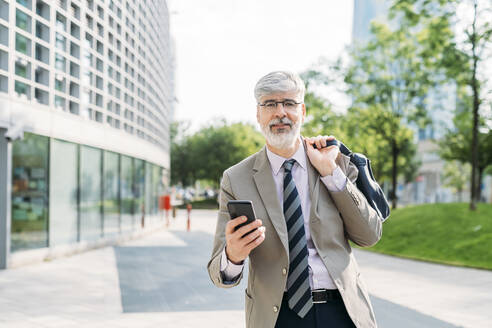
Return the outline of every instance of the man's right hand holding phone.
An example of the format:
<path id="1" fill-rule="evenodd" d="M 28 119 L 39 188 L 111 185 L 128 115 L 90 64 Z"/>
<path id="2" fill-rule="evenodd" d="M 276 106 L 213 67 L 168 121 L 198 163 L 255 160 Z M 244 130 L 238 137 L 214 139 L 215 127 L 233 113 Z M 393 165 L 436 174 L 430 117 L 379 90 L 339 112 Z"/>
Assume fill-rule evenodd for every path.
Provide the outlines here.
<path id="1" fill-rule="evenodd" d="M 228 259 L 235 264 L 241 264 L 247 258 L 251 251 L 262 243 L 265 238 L 265 228 L 262 224 L 262 221 L 258 219 L 236 230 L 234 229 L 240 224 L 246 222 L 246 216 L 240 216 L 228 222 L 225 229 L 226 243 L 226 254 Z M 250 233 L 246 235 L 250 230 L 255 230 Z"/>

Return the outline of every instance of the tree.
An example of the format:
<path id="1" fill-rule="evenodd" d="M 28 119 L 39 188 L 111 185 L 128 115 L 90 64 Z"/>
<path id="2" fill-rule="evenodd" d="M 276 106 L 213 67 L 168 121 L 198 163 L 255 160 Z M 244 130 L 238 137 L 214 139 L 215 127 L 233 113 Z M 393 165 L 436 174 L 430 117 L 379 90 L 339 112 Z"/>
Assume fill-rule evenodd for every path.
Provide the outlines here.
<path id="1" fill-rule="evenodd" d="M 233 165 L 239 162 L 248 156 L 259 150 L 264 143 L 264 139 L 261 134 L 257 131 L 253 125 L 240 123 L 235 123 L 230 125 L 224 120 L 220 121 L 203 128 L 191 137 L 190 141 L 192 146 L 194 159 L 201 162 L 197 167 L 196 178 L 213 181 L 218 185 L 224 170 Z"/>
<path id="2" fill-rule="evenodd" d="M 458 109 L 453 120 L 455 126 L 451 129 L 448 129 L 444 137 L 439 143 L 440 148 L 439 153 L 442 158 L 449 161 L 455 160 L 464 163 L 472 164 L 472 148 L 469 146 L 472 144 L 473 136 L 472 132 L 473 126 L 472 113 L 465 108 L 461 110 Z M 487 167 L 492 164 L 492 133 L 489 131 L 485 133 L 479 131 L 478 136 L 478 166 L 477 171 L 478 177 L 478 181 L 481 181 Z M 481 189 L 478 187 L 477 194 L 477 200 L 481 200 Z M 471 174 L 467 177 L 471 178 Z"/>
<path id="3" fill-rule="evenodd" d="M 333 135 L 343 141 L 346 135 L 342 127 L 344 122 L 344 116 L 333 111 L 330 103 L 318 96 L 313 92 L 309 90 L 309 84 L 307 83 L 308 88 L 305 95 L 304 102 L 306 106 L 306 119 L 302 127 L 302 134 L 310 137 L 320 135 Z"/>
<path id="4" fill-rule="evenodd" d="M 392 203 L 392 208 L 396 208 L 397 204 L 396 190 L 398 177 L 400 173 L 399 159 L 405 151 L 410 154 L 416 151 L 412 147 L 411 136 L 401 128 L 411 122 L 421 127 L 430 123 L 426 113 L 426 100 L 433 85 L 430 71 L 425 67 L 426 63 L 419 55 L 418 40 L 418 35 L 414 35 L 404 26 L 399 25 L 395 30 L 386 25 L 379 23 L 373 23 L 371 29 L 373 37 L 364 47 L 356 47 L 351 53 L 352 61 L 345 75 L 345 82 L 348 86 L 347 91 L 352 97 L 353 101 L 352 107 L 364 108 L 371 108 L 379 111 L 374 124 L 368 125 L 373 133 L 378 133 L 386 143 L 391 157 L 391 177 L 392 185 L 390 196 Z M 418 163 L 412 162 L 413 167 Z"/>
<path id="5" fill-rule="evenodd" d="M 445 186 L 451 188 L 458 193 L 458 201 L 461 202 L 462 200 L 462 194 L 465 187 L 470 178 L 471 172 L 471 167 L 469 163 L 463 163 L 455 160 L 453 161 L 449 161 L 445 164 L 443 173 Z"/>
<path id="6" fill-rule="evenodd" d="M 347 132 L 347 139 L 351 144 L 354 151 L 365 154 L 370 160 L 376 180 L 380 182 L 388 181 L 392 182 L 395 166 L 404 178 L 405 182 L 413 181 L 421 163 L 416 160 L 416 147 L 414 143 L 413 131 L 400 120 L 394 117 L 386 110 L 380 106 L 372 106 L 367 108 L 359 108 L 353 107 L 349 108 L 345 121 L 344 128 Z M 398 155 L 394 163 L 395 156 L 392 151 L 392 141 L 398 145 Z M 392 135 L 390 135 L 391 131 L 397 131 Z"/>
<path id="7" fill-rule="evenodd" d="M 314 70 L 307 71 L 302 75 L 306 85 L 306 91 L 305 102 L 307 110 L 306 122 L 303 127 L 303 134 L 312 136 L 319 135 L 334 135 L 348 146 L 352 151 L 362 153 L 370 159 L 375 177 L 378 182 L 391 181 L 392 160 L 389 136 L 385 134 L 388 129 L 388 125 L 397 125 L 392 129 L 399 132 L 394 136 L 401 148 L 397 164 L 407 182 L 413 179 L 420 164 L 415 159 L 415 146 L 413 142 L 413 132 L 400 121 L 388 120 L 387 112 L 379 106 L 374 106 L 363 108 L 352 106 L 345 115 L 335 113 L 330 102 L 317 95 L 314 91 L 319 83 L 324 85 L 343 82 L 343 70 L 339 61 L 334 64 L 326 63 L 329 68 L 329 73 L 324 73 Z M 329 78 L 323 74 L 329 74 Z M 336 76 L 341 76 L 341 79 Z"/>
<path id="8" fill-rule="evenodd" d="M 185 123 L 179 123 L 173 126 L 172 134 L 171 159 L 171 171 L 172 183 L 180 183 L 184 186 L 191 185 L 197 180 L 207 180 L 217 187 L 224 170 L 242 160 L 248 156 L 259 150 L 264 143 L 264 139 L 261 134 L 257 131 L 253 125 L 240 123 L 229 124 L 224 120 L 219 120 L 205 126 L 195 133 L 191 135 L 185 135 L 188 127 Z"/>
<path id="9" fill-rule="evenodd" d="M 486 61 L 492 57 L 491 51 L 492 27 L 490 16 L 492 12 L 492 2 L 487 0 L 469 0 L 465 1 L 449 0 L 430 1 L 426 0 L 396 0 L 392 8 L 393 15 L 400 14 L 409 27 L 425 26 L 429 32 L 427 36 L 421 40 L 421 44 L 428 51 L 435 53 L 435 49 L 440 49 L 441 55 L 434 58 L 435 63 L 446 71 L 447 76 L 455 81 L 459 89 L 465 89 L 472 100 L 469 110 L 472 114 L 472 137 L 470 145 L 471 150 L 470 159 L 472 165 L 470 209 L 476 211 L 476 203 L 479 198 L 480 188 L 480 139 L 479 135 L 480 125 L 480 110 L 490 101 L 489 96 L 492 91 L 488 78 L 486 66 Z M 449 26 L 462 27 L 463 35 L 452 31 Z"/>
<path id="10" fill-rule="evenodd" d="M 187 186 L 193 183 L 196 179 L 194 173 L 191 147 L 188 138 L 189 138 L 188 133 L 190 126 L 190 122 L 186 121 L 178 121 L 171 124 L 170 138 L 171 140 L 171 185 L 181 184 L 183 186 Z"/>

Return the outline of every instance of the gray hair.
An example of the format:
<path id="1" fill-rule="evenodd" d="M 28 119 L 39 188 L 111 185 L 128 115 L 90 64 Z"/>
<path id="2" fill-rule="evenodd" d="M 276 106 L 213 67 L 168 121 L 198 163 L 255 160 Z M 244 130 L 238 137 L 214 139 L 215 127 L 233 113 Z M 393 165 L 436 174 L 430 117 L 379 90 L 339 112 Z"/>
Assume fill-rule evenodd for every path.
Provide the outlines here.
<path id="1" fill-rule="evenodd" d="M 261 97 L 275 93 L 282 92 L 287 92 L 294 91 L 301 96 L 301 100 L 304 101 L 305 87 L 304 83 L 298 74 L 293 72 L 285 71 L 274 71 L 262 77 L 257 83 L 254 90 L 255 97 L 257 102 L 259 103 Z"/>

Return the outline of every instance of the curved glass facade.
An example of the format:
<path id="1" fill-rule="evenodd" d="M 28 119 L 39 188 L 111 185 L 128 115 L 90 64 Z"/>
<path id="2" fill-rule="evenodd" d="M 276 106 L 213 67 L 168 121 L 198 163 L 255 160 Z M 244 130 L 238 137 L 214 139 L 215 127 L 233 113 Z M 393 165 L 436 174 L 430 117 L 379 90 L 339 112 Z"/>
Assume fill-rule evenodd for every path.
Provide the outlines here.
<path id="1" fill-rule="evenodd" d="M 26 133 L 23 140 L 13 142 L 13 176 L 11 250 L 16 251 L 69 244 L 81 241 L 94 241 L 104 237 L 112 237 L 142 228 L 142 217 L 148 217 L 151 221 L 145 221 L 145 225 L 162 223 L 162 219 L 158 216 L 158 197 L 164 192 L 163 179 L 166 171 L 161 167 L 146 161 L 100 149 Z"/>
<path id="2" fill-rule="evenodd" d="M 12 150 L 12 172 L 10 246 L 12 252 L 108 238 L 139 229 L 143 226 L 161 222 L 158 215 L 158 198 L 167 187 L 163 183 L 169 174 L 170 124 L 173 115 L 174 93 L 174 72 L 167 6 L 165 0 L 66 0 L 52 1 L 40 0 L 12 1 L 0 0 L 0 128 L 8 129 L 20 124 L 24 132 L 24 140 L 14 140 Z"/>

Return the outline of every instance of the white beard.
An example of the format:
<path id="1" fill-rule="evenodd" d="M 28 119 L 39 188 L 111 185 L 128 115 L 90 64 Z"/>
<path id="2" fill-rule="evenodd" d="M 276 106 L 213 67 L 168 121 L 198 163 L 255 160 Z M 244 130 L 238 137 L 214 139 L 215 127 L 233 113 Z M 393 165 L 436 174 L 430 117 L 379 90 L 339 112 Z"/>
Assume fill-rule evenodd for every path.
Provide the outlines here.
<path id="1" fill-rule="evenodd" d="M 280 119 L 277 118 L 272 120 L 266 125 L 260 125 L 262 133 L 270 146 L 279 149 L 286 149 L 294 146 L 296 141 L 300 136 L 301 123 L 300 119 L 296 124 L 292 125 L 292 121 L 286 117 Z M 271 130 L 271 126 L 276 124 L 290 124 L 291 126 L 289 130 L 284 131 L 276 133 Z"/>

